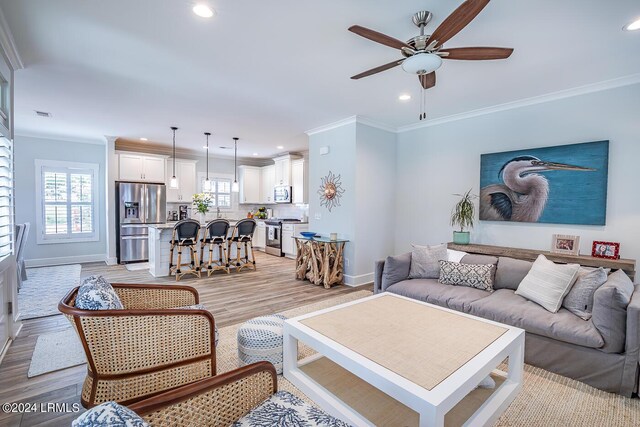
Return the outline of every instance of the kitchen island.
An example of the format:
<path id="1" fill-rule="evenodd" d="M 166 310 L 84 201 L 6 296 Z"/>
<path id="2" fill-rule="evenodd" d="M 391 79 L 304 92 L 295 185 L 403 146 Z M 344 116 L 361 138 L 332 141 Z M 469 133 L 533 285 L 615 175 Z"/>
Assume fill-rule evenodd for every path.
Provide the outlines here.
<path id="1" fill-rule="evenodd" d="M 176 221 L 163 224 L 150 224 L 148 227 L 149 232 L 148 236 L 149 244 L 149 272 L 155 277 L 162 277 L 169 276 L 170 253 L 172 234 Z M 190 252 L 185 250 L 182 255 L 182 262 L 187 263 L 191 261 Z M 230 224 L 229 235 L 232 233 L 234 227 L 238 221 L 236 220 L 228 220 Z M 201 237 L 205 226 L 205 223 L 201 223 Z M 197 249 L 199 255 L 200 245 L 198 242 Z M 232 256 L 235 256 L 235 251 L 233 251 Z M 213 253 L 215 257 L 219 254 Z"/>

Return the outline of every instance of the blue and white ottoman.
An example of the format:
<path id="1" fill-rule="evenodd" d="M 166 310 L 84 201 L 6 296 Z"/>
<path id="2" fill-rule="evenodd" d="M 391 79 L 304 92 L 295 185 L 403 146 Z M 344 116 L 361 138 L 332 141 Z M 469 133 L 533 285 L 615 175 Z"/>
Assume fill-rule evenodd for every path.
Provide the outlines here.
<path id="1" fill-rule="evenodd" d="M 240 360 L 240 366 L 245 366 L 249 364 L 261 361 L 267 361 L 272 363 L 275 367 L 277 373 L 281 375 L 283 367 L 283 329 L 284 321 L 288 318 L 279 314 L 258 317 L 245 322 L 239 329 L 237 334 L 238 350 L 238 356 Z"/>

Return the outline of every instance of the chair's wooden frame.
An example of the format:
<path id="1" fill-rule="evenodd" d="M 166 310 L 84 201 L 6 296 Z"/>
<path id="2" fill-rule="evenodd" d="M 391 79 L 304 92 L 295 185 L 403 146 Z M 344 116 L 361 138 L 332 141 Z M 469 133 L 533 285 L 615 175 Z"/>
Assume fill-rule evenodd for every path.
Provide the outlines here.
<path id="1" fill-rule="evenodd" d="M 185 239 L 181 240 L 177 240 L 177 228 L 183 221 L 179 221 L 173 228 L 170 252 L 170 258 L 169 275 L 174 274 L 177 282 L 184 276 L 188 274 L 193 274 L 199 278 L 201 277 L 200 266 L 200 261 L 198 256 L 198 252 L 196 248 L 200 233 L 200 227 L 198 230 L 192 244 L 188 245 L 184 244 Z M 182 264 L 182 249 L 187 247 L 190 252 L 190 263 L 186 264 Z M 178 256 L 177 263 L 173 265 L 174 251 L 176 245 L 178 248 Z M 191 267 L 185 270 L 184 267 Z"/>
<path id="2" fill-rule="evenodd" d="M 228 263 L 230 263 L 231 251 L 232 244 L 236 246 L 236 256 L 235 261 L 236 271 L 238 272 L 245 268 L 252 268 L 255 272 L 256 268 L 255 255 L 253 244 L 252 235 L 248 235 L 238 236 L 238 226 L 242 223 L 248 221 L 254 221 L 254 233 L 256 227 L 255 220 L 247 218 L 239 221 L 235 225 L 231 235 L 228 240 L 228 245 L 227 249 L 228 257 Z M 244 245 L 244 256 L 242 256 L 242 248 Z M 251 259 L 249 259 L 249 248 L 251 251 Z"/>
<path id="3" fill-rule="evenodd" d="M 99 310 L 83 310 L 75 307 L 75 301 L 79 287 L 75 287 L 58 303 L 58 308 L 70 321 L 78 333 L 87 358 L 87 375 L 82 388 L 81 403 L 88 408 L 110 400 L 126 405 L 176 387 L 216 375 L 215 330 L 214 316 L 208 311 L 201 309 L 178 309 L 200 303 L 198 292 L 192 287 L 175 285 L 122 284 L 112 284 L 125 309 Z"/>

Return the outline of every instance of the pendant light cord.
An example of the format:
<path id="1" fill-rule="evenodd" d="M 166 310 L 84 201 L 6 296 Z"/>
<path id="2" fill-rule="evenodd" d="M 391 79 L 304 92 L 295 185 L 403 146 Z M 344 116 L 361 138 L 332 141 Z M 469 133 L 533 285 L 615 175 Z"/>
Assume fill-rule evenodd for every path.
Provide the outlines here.
<path id="1" fill-rule="evenodd" d="M 209 132 L 205 132 L 206 138 L 206 153 L 207 157 L 206 164 L 206 180 L 209 181 L 209 138 L 210 134 Z"/>
<path id="2" fill-rule="evenodd" d="M 176 130 L 179 128 L 175 127 L 172 127 L 173 135 L 173 177 L 175 177 L 175 168 L 176 150 L 175 136 Z"/>
<path id="3" fill-rule="evenodd" d="M 237 182 L 237 142 L 239 138 L 235 137 L 233 138 L 234 140 L 234 182 Z"/>

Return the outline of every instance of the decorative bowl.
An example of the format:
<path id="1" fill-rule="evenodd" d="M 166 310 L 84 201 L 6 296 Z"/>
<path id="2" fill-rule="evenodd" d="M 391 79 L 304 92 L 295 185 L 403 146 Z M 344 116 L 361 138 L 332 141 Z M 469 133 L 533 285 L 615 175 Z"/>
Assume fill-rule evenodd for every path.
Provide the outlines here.
<path id="1" fill-rule="evenodd" d="M 314 232 L 300 232 L 301 235 L 306 238 L 312 238 L 316 236 L 316 233 Z"/>

